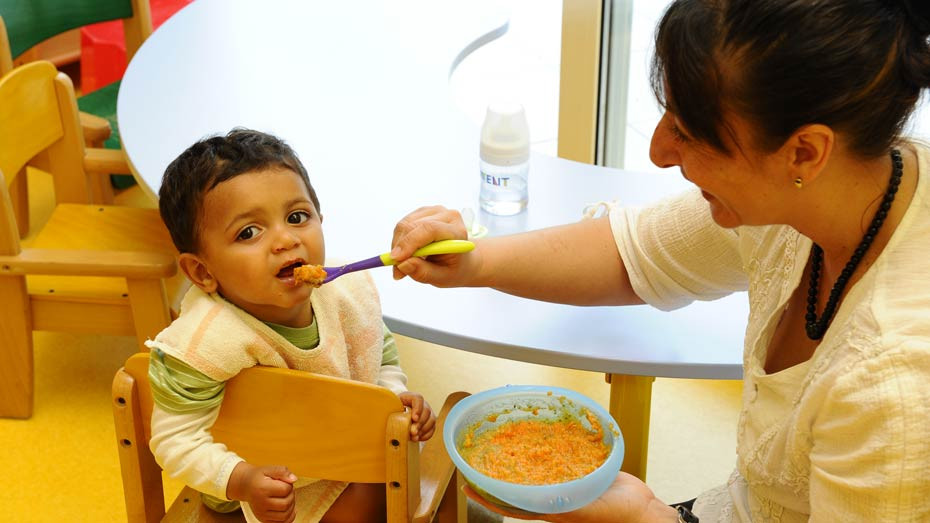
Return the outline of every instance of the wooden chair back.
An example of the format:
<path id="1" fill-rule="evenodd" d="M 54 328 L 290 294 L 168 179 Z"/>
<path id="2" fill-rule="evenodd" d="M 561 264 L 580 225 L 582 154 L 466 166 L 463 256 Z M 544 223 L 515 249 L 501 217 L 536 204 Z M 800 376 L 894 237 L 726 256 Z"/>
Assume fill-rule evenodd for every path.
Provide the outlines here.
<path id="1" fill-rule="evenodd" d="M 0 0 L 0 17 L 6 28 L 6 37 L 0 39 L 0 77 L 12 69 L 13 61 L 44 40 L 69 30 L 93 23 L 122 19 L 125 33 L 127 60 L 131 59 L 143 42 L 152 32 L 151 10 L 147 0 Z M 1 29 L 0 37 L 4 36 Z"/>
<path id="2" fill-rule="evenodd" d="M 437 434 L 424 446 L 423 459 L 431 465 L 423 468 L 424 480 L 421 485 L 420 449 L 417 443 L 409 441 L 410 416 L 396 396 L 387 389 L 370 384 L 288 369 L 254 367 L 243 371 L 226 383 L 223 401 L 218 418 L 211 430 L 214 439 L 253 464 L 286 464 L 296 475 L 353 482 L 386 483 L 388 522 L 429 522 L 439 510 L 440 521 L 457 521 L 463 514 L 464 505 L 453 477 L 454 467 L 442 447 L 441 423 L 445 413 L 467 393 L 451 394 L 440 413 Z M 149 363 L 149 354 L 132 355 L 113 380 L 114 415 L 129 522 L 161 522 L 165 514 L 160 470 L 148 447 L 153 402 L 147 376 Z M 189 490 L 187 506 L 193 500 Z"/>
<path id="3" fill-rule="evenodd" d="M 88 179 L 83 167 L 85 153 L 72 82 L 65 74 L 59 73 L 51 63 L 41 61 L 25 65 L 0 79 L 0 171 L 5 172 L 7 186 L 12 185 L 16 177 L 24 173 L 27 165 L 34 165 L 53 174 L 56 203 L 90 203 L 91 197 Z"/>

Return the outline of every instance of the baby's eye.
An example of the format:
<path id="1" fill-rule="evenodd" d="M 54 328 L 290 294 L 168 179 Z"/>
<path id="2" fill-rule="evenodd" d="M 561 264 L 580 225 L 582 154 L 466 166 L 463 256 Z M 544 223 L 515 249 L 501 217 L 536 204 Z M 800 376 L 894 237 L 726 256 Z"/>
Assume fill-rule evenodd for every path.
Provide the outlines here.
<path id="1" fill-rule="evenodd" d="M 248 226 L 241 231 L 236 238 L 236 240 L 247 240 L 252 238 L 258 233 L 257 227 L 253 226 Z"/>
<path id="2" fill-rule="evenodd" d="M 304 211 L 295 211 L 288 215 L 287 222 L 291 224 L 299 224 L 303 223 L 308 220 L 309 220 L 310 216 L 308 212 Z"/>

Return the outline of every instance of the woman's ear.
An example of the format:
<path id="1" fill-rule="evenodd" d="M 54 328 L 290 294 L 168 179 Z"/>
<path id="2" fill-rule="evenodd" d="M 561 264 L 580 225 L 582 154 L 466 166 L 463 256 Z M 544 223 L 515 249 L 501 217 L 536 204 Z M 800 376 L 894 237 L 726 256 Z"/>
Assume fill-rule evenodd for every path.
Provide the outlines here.
<path id="1" fill-rule="evenodd" d="M 824 170 L 831 156 L 835 143 L 836 137 L 834 132 L 830 127 L 820 124 L 808 124 L 795 131 L 785 143 L 788 163 L 788 169 L 791 181 L 796 183 L 807 184 L 815 180 Z"/>
<path id="2" fill-rule="evenodd" d="M 181 253 L 178 261 L 180 269 L 183 271 L 191 282 L 205 292 L 210 293 L 216 292 L 218 284 L 212 273 L 203 261 L 196 255 L 189 253 Z"/>

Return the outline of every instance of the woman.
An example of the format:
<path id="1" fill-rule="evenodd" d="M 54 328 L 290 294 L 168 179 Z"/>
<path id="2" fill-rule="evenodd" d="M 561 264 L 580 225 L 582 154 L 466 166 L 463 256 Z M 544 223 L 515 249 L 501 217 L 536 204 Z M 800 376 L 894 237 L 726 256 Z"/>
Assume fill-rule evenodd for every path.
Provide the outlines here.
<path id="1" fill-rule="evenodd" d="M 925 86 L 930 85 L 930 7 L 921 0 L 679 0 L 672 3 L 658 27 L 652 73 L 654 92 L 666 110 L 652 137 L 650 157 L 660 167 L 676 167 L 699 189 L 641 210 L 616 209 L 607 217 L 514 236 L 483 239 L 471 254 L 409 259 L 414 249 L 435 240 L 467 236 L 459 214 L 439 207 L 413 211 L 396 226 L 394 238 L 395 275 L 439 286 L 488 286 L 516 295 L 549 301 L 590 305 L 646 303 L 665 310 L 747 289 L 751 311 L 745 340 L 743 406 L 738 427 L 737 467 L 727 484 L 698 496 L 692 509 L 702 522 L 729 521 L 930 521 L 930 481 L 924 471 L 930 459 L 930 289 L 930 148 L 901 139 L 901 131 Z M 547 516 L 553 522 L 678 522 L 679 515 L 638 480 L 623 473 L 601 499 L 575 513 Z M 569 288 L 560 276 L 567 271 L 580 276 Z"/>

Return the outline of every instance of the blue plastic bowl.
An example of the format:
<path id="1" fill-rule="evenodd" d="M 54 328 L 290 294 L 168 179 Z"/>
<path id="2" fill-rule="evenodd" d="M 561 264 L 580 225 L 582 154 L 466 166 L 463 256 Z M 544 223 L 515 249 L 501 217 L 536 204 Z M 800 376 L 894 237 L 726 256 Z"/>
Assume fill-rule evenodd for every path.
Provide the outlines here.
<path id="1" fill-rule="evenodd" d="M 534 513 L 547 514 L 568 512 L 586 505 L 598 498 L 612 484 L 620 469 L 624 454 L 624 442 L 618 426 L 608 412 L 591 398 L 567 389 L 556 387 L 523 385 L 519 386 L 511 385 L 477 393 L 460 401 L 447 415 L 443 431 L 444 444 L 452 460 L 470 486 L 488 501 L 508 509 L 514 508 Z M 567 482 L 544 485 L 523 485 L 495 479 L 481 473 L 465 462 L 458 450 L 468 431 L 473 429 L 476 435 L 505 423 L 530 418 L 548 420 L 564 419 L 566 415 L 573 416 L 588 429 L 591 425 L 584 414 L 585 409 L 596 416 L 603 430 L 605 444 L 611 449 L 604 463 L 586 476 Z M 491 415 L 497 415 L 494 422 L 487 420 Z"/>

